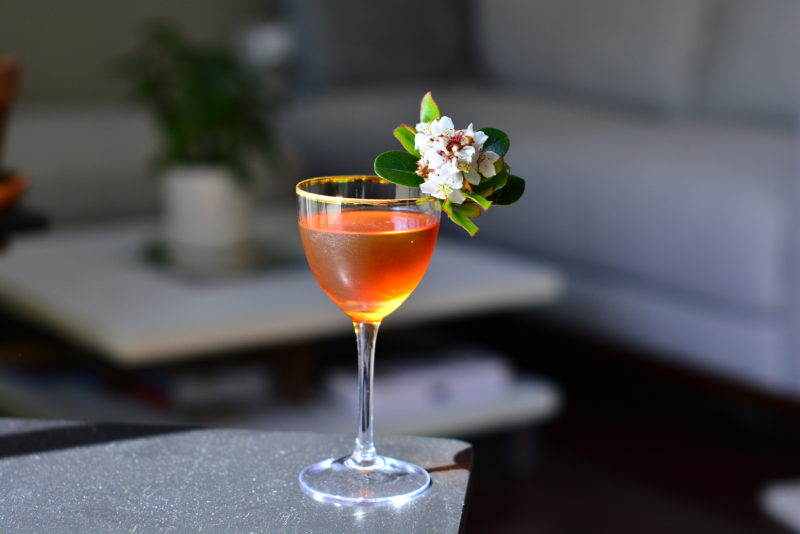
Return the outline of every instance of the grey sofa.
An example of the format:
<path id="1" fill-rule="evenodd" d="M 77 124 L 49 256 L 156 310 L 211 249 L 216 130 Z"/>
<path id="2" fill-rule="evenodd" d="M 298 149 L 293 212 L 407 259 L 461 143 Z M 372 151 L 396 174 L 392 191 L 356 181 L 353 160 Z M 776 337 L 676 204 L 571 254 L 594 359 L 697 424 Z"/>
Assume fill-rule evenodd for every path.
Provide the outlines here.
<path id="1" fill-rule="evenodd" d="M 443 45 L 434 55 L 419 55 L 418 73 L 401 51 L 385 48 L 398 39 L 397 28 L 382 25 L 382 38 L 360 35 L 354 43 L 343 38 L 348 32 L 359 33 L 358 21 L 349 26 L 357 2 L 327 3 L 320 0 L 292 2 L 291 21 L 298 34 L 298 65 L 302 91 L 283 120 L 283 129 L 310 175 L 369 172 L 373 156 L 394 146 L 391 130 L 397 123 L 415 121 L 418 99 L 427 87 L 458 125 L 499 126 L 510 133 L 512 147 L 508 158 L 516 174 L 526 177 L 529 189 L 521 202 L 510 208 L 496 208 L 481 220 L 476 245 L 503 247 L 557 264 L 568 274 L 569 292 L 552 317 L 647 348 L 645 354 L 706 371 L 770 393 L 800 396 L 800 286 L 795 113 L 800 100 L 800 3 L 794 0 L 477 0 L 468 5 L 470 22 L 435 26 L 434 35 L 458 46 Z M 412 41 L 426 42 L 430 30 L 423 25 L 410 31 L 401 9 L 388 2 L 381 17 L 398 20 L 398 25 Z M 385 72 L 393 57 L 404 56 L 396 73 Z M 447 20 L 429 11 L 432 20 Z"/>

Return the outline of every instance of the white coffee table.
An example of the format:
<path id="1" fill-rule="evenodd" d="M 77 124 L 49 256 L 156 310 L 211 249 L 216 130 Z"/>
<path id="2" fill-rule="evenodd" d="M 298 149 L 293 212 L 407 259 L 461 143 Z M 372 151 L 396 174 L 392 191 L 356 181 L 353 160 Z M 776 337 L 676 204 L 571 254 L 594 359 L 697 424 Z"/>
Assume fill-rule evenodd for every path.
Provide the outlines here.
<path id="1" fill-rule="evenodd" d="M 145 262 L 140 255 L 143 247 L 157 236 L 157 227 L 153 221 L 136 222 L 53 231 L 47 234 L 18 240 L 0 262 L 0 299 L 7 307 L 88 346 L 118 365 L 131 366 L 165 363 L 226 350 L 311 340 L 350 330 L 349 321 L 319 288 L 301 258 L 294 263 L 235 279 L 204 284 L 187 280 Z M 477 238 L 473 243 L 457 244 L 441 239 L 422 284 L 399 310 L 386 319 L 384 328 L 517 308 L 529 309 L 555 302 L 563 290 L 563 281 L 559 272 L 549 266 L 488 250 Z M 281 247 L 300 247 L 292 210 L 288 207 L 265 210 L 259 221 L 260 237 Z"/>

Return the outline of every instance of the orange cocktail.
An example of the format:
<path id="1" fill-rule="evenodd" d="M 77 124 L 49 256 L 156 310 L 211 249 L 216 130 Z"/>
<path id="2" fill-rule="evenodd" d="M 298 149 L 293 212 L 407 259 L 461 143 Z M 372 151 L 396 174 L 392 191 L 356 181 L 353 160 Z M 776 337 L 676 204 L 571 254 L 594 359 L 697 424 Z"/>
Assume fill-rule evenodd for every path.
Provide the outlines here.
<path id="1" fill-rule="evenodd" d="M 333 213 L 323 212 L 314 214 L 300 221 L 300 232 L 309 265 L 318 283 L 331 299 L 356 322 L 378 322 L 401 305 L 422 279 L 435 247 L 439 226 L 439 219 L 431 214 L 402 210 L 376 209 L 352 209 Z"/>

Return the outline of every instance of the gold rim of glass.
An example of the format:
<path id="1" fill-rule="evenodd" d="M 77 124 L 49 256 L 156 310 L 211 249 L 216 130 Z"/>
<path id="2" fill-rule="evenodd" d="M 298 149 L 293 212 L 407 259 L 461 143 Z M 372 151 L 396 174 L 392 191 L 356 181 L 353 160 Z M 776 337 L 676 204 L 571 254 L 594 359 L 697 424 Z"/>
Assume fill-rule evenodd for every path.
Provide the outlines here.
<path id="1" fill-rule="evenodd" d="M 425 196 L 401 199 L 374 199 L 341 197 L 308 192 L 306 188 L 314 185 L 330 183 L 341 183 L 357 181 L 392 184 L 393 183 L 378 176 L 370 175 L 345 175 L 339 176 L 318 177 L 307 179 L 300 182 L 296 185 L 296 194 L 301 197 L 315 201 L 327 203 L 338 204 L 379 205 L 401 205 L 422 204 L 436 202 L 437 198 L 430 196 Z M 408 187 L 410 190 L 415 188 Z"/>

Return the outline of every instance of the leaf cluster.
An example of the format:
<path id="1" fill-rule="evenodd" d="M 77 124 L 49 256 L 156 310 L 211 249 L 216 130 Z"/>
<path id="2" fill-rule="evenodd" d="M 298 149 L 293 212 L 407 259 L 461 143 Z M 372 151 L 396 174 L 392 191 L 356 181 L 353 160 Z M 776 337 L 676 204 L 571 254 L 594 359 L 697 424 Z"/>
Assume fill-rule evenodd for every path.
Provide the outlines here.
<path id="1" fill-rule="evenodd" d="M 511 205 L 524 194 L 525 184 L 523 179 L 512 174 L 505 157 L 510 147 L 510 140 L 507 134 L 496 128 L 487 128 L 479 129 L 488 136 L 482 150 L 496 153 L 500 157 L 495 164 L 495 176 L 488 178 L 483 176 L 479 185 L 469 186 L 465 179 L 463 192 L 468 200 L 461 204 L 454 204 L 448 200 L 441 200 L 443 210 L 451 220 L 463 228 L 473 237 L 479 229 L 473 220 L 493 206 Z M 416 149 L 414 141 L 416 129 L 403 123 L 392 132 L 407 152 L 391 151 L 381 154 L 375 159 L 374 166 L 376 174 L 391 182 L 410 187 L 419 187 L 425 180 L 416 173 L 421 155 Z M 420 107 L 420 122 L 429 122 L 441 118 L 441 112 L 429 91 L 422 99 Z"/>
<path id="2" fill-rule="evenodd" d="M 243 64 L 227 49 L 190 43 L 173 26 L 155 22 L 148 27 L 138 48 L 121 60 L 118 68 L 130 85 L 133 97 L 147 106 L 153 115 L 164 145 L 155 163 L 159 167 L 181 164 L 211 164 L 225 167 L 244 184 L 250 177 L 247 162 L 254 153 L 268 161 L 272 159 L 274 147 L 270 117 L 272 109 L 264 81 L 259 73 Z"/>

